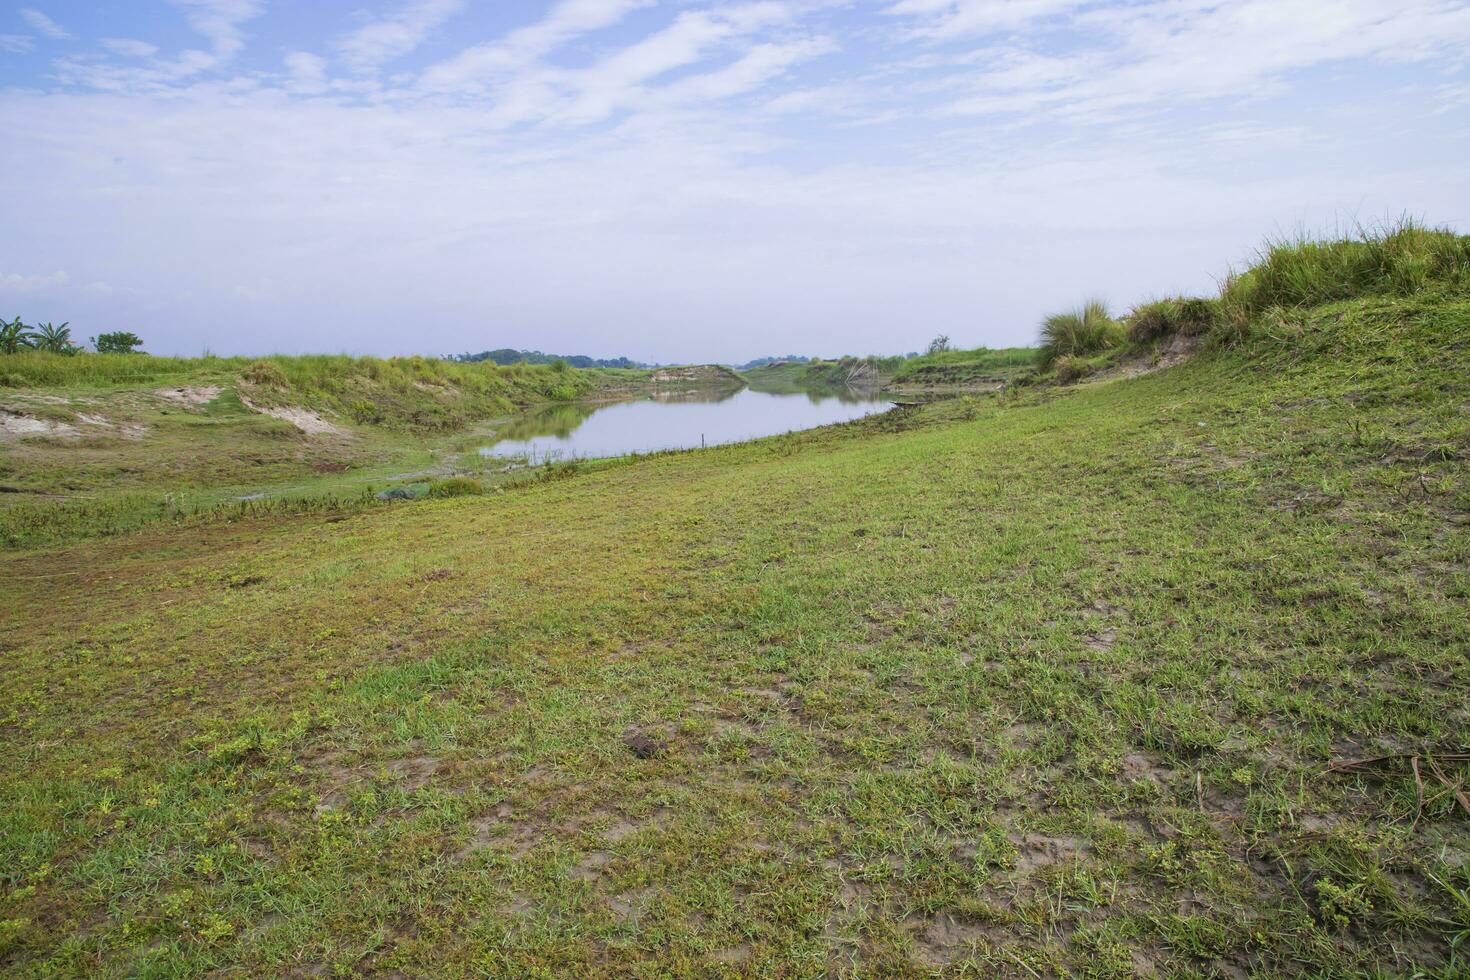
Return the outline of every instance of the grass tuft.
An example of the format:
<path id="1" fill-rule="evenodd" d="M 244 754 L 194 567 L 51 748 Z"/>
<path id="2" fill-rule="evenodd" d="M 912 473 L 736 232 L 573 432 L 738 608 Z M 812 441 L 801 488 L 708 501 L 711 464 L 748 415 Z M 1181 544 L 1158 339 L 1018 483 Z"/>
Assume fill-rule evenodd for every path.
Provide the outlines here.
<path id="1" fill-rule="evenodd" d="M 1177 335 L 1196 336 L 1207 333 L 1214 327 L 1220 315 L 1218 300 L 1197 297 L 1174 297 L 1154 301 L 1137 306 L 1125 320 L 1128 341 L 1135 343 L 1148 343 Z"/>
<path id="2" fill-rule="evenodd" d="M 1041 370 L 1051 370 L 1061 357 L 1091 355 L 1120 345 L 1125 337 L 1122 326 L 1114 321 L 1102 301 L 1093 299 L 1074 310 L 1050 315 L 1042 322 L 1041 333 L 1042 343 L 1037 355 L 1038 365 Z"/>
<path id="3" fill-rule="evenodd" d="M 1357 238 L 1329 241 L 1311 240 L 1303 236 L 1269 240 L 1249 269 L 1229 274 L 1221 291 L 1219 326 L 1226 339 L 1246 336 L 1252 320 L 1271 308 L 1296 308 L 1371 296 L 1405 296 L 1433 290 L 1458 297 L 1470 292 L 1470 237 L 1445 229 L 1427 227 L 1408 217 L 1393 223 L 1359 230 Z"/>
<path id="4" fill-rule="evenodd" d="M 465 476 L 456 476 L 435 480 L 430 483 L 428 494 L 431 497 L 442 498 L 479 495 L 484 493 L 485 487 L 481 482 L 473 478 Z"/>

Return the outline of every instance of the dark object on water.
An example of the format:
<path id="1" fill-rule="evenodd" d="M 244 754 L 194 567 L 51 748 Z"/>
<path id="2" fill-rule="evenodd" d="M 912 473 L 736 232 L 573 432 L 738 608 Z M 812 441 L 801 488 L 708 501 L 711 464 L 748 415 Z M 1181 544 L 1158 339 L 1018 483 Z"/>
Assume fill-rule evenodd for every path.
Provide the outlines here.
<path id="1" fill-rule="evenodd" d="M 648 759 L 662 754 L 666 747 L 665 743 L 633 730 L 624 733 L 622 740 L 625 746 L 639 759 Z"/>

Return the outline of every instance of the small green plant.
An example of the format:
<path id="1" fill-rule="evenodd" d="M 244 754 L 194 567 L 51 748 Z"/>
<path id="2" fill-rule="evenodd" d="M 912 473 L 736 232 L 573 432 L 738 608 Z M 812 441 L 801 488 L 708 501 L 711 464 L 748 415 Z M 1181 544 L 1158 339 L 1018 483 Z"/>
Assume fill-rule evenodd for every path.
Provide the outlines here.
<path id="1" fill-rule="evenodd" d="M 1365 886 L 1361 883 L 1345 886 L 1337 884 L 1330 878 L 1324 877 L 1316 883 L 1316 893 L 1323 921 L 1343 930 L 1372 913 L 1372 904 L 1365 894 Z"/>
<path id="2" fill-rule="evenodd" d="M 1043 370 L 1050 370 L 1062 356 L 1094 354 L 1120 345 L 1125 337 L 1122 327 L 1112 319 L 1104 302 L 1094 299 L 1071 311 L 1050 315 L 1042 322 L 1041 333 L 1042 344 L 1038 353 L 1038 366 Z"/>
<path id="3" fill-rule="evenodd" d="M 97 353 L 117 353 L 121 354 L 142 353 L 136 349 L 143 344 L 143 340 L 137 335 L 129 331 L 117 331 L 97 335 L 90 339 Z"/>
<path id="4" fill-rule="evenodd" d="M 17 315 L 14 320 L 9 322 L 0 320 L 0 354 L 13 354 L 32 346 L 33 334 Z"/>
<path id="5" fill-rule="evenodd" d="M 456 476 L 430 482 L 428 494 L 429 497 L 442 498 L 479 495 L 484 493 L 485 489 L 483 484 L 477 480 L 466 476 Z"/>

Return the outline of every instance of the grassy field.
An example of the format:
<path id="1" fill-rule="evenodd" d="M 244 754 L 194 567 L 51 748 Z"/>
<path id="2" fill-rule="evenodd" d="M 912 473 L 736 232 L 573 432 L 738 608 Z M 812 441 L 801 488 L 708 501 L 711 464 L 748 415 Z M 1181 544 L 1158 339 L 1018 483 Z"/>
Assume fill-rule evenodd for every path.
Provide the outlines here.
<path id="1" fill-rule="evenodd" d="M 458 364 L 424 358 L 378 359 L 335 356 L 181 359 L 135 355 L 61 355 L 27 352 L 0 357 L 0 416 L 7 424 L 0 451 L 0 547 L 27 546 L 134 529 L 157 521 L 199 514 L 250 513 L 270 507 L 332 509 L 370 497 L 372 491 L 404 473 L 483 469 L 490 464 L 473 453 L 483 422 L 532 405 L 590 396 L 607 387 L 634 389 L 648 372 L 557 370 L 549 366 Z"/>
<path id="2" fill-rule="evenodd" d="M 814 432 L 618 464 L 492 494 L 352 511 L 207 522 L 7 555 L 0 721 L 0 968 L 13 975 L 813 976 L 1462 975 L 1470 968 L 1470 739 L 1470 300 L 1413 293 L 1270 311 L 1245 336 L 1143 377 L 957 399 Z"/>

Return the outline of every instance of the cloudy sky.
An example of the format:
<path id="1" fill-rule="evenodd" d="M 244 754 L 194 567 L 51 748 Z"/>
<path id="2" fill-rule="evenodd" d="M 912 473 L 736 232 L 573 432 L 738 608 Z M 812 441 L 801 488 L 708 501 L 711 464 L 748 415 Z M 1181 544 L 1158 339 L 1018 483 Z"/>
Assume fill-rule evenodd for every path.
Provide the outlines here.
<path id="1" fill-rule="evenodd" d="M 767 0 L 713 3 L 696 0 L 130 0 L 126 3 L 34 0 L 0 10 L 0 314 L 71 322 L 77 335 L 132 328 L 158 353 L 447 352 L 507 346 L 652 360 L 739 360 L 771 353 L 907 352 L 942 331 L 967 345 L 1028 343 L 1042 314 L 1095 294 L 1119 308 L 1158 294 L 1205 290 L 1267 234 L 1409 213 L 1470 231 L 1470 0 Z"/>

